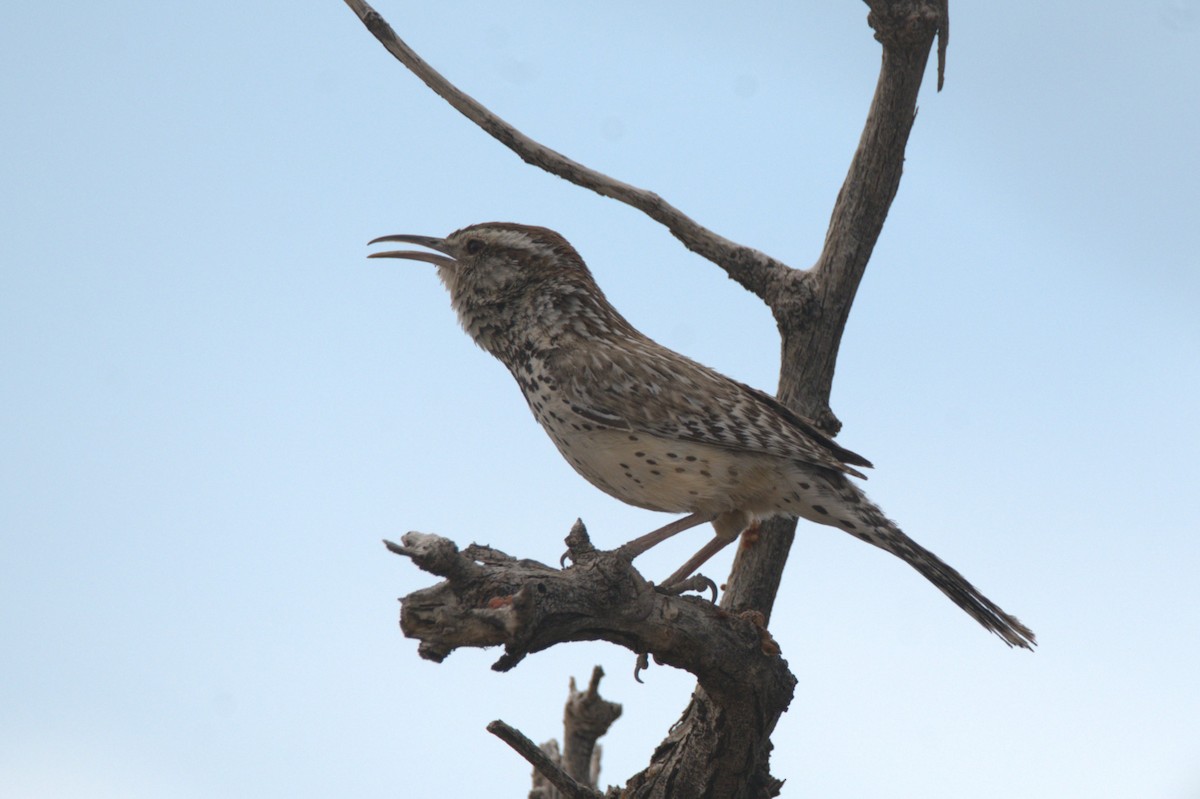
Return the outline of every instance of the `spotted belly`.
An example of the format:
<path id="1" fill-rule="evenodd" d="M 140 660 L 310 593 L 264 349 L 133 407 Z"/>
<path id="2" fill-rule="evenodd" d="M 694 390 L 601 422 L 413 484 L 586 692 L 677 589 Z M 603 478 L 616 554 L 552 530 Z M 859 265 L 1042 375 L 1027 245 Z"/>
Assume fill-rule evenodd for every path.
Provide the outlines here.
<path id="1" fill-rule="evenodd" d="M 613 430 L 576 431 L 563 435 L 548 431 L 562 455 L 587 480 L 605 492 L 629 504 L 656 511 L 720 513 L 737 510 L 761 517 L 778 514 L 803 515 L 797 493 L 795 467 L 789 460 L 759 453 L 740 453 L 700 443 L 661 438 L 647 434 Z"/>

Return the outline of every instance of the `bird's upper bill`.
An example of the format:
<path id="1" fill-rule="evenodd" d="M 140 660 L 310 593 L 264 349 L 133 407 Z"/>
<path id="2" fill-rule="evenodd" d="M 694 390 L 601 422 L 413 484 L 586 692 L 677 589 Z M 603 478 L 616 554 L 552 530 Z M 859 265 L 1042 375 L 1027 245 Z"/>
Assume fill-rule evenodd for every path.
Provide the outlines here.
<path id="1" fill-rule="evenodd" d="M 457 263 L 453 256 L 455 250 L 443 239 L 425 236 L 404 234 L 397 234 L 379 237 L 370 241 L 369 245 L 385 242 L 398 242 L 414 244 L 443 253 L 443 255 L 428 252 L 412 250 L 400 250 L 371 253 L 368 258 L 394 258 L 416 260 L 428 262 L 441 267 L 453 268 Z"/>

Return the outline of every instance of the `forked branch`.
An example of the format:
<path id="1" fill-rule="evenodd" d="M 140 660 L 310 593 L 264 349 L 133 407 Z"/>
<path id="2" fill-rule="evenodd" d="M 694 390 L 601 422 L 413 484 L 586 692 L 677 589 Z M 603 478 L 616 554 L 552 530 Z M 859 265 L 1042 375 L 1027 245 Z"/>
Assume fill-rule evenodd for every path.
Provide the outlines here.
<path id="1" fill-rule="evenodd" d="M 916 99 L 934 36 L 938 37 L 938 89 L 942 85 L 948 29 L 948 0 L 867 0 L 870 23 L 883 47 L 883 64 L 860 144 L 834 208 L 824 246 L 812 270 L 796 270 L 757 250 L 731 241 L 695 221 L 656 193 L 625 183 L 584 165 L 530 138 L 454 85 L 419 56 L 365 0 L 343 0 L 388 51 L 449 104 L 528 163 L 592 191 L 630 205 L 664 225 L 684 246 L 720 266 L 728 275 L 769 305 L 784 337 L 780 398 L 832 434 L 841 427 L 828 404 L 840 339 L 859 283 L 899 184 L 904 151 L 916 111 Z"/>

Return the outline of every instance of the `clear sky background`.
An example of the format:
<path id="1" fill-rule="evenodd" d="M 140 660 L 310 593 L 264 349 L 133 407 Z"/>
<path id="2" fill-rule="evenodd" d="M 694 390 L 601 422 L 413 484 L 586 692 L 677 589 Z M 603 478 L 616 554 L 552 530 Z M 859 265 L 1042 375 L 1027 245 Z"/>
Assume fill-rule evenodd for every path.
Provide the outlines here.
<path id="1" fill-rule="evenodd" d="M 526 795 L 529 767 L 483 727 L 501 717 L 539 741 L 558 736 L 568 677 L 605 666 L 604 694 L 626 710 L 605 741 L 603 783 L 620 783 L 643 766 L 692 691 L 688 675 L 657 666 L 636 686 L 631 653 L 598 643 L 557 647 L 500 676 L 488 669 L 500 652 L 459 651 L 441 666 L 422 661 L 398 629 L 396 598 L 432 581 L 379 543 L 419 529 L 553 563 L 576 516 L 611 547 L 666 520 L 608 498 L 571 472 L 533 421 L 509 375 L 461 333 L 431 266 L 366 260 L 368 238 L 402 232 L 442 235 L 471 222 L 504 220 L 552 226 L 576 245 L 615 304 L 649 336 L 742 380 L 773 390 L 779 344 L 767 309 L 638 213 L 529 168 L 454 112 L 389 57 L 342 2 L 118 2 L 9 3 L 0 18 L 0 793 L 5 799 Z M 1038 632 L 1037 654 L 1007 650 L 904 564 L 830 528 L 801 527 L 771 627 L 800 683 L 776 734 L 772 768 L 790 797 L 1200 798 L 1200 525 L 1196 521 L 1200 323 L 1200 1 L 954 3 L 946 91 L 925 87 L 898 197 L 863 284 L 843 343 L 833 401 L 845 427 L 839 441 L 875 461 L 868 491 L 907 530 Z M 860 3 L 541 2 L 380 3 L 379 9 L 427 60 L 526 133 L 620 179 L 653 189 L 714 230 L 803 268 L 813 261 L 875 84 L 879 55 Z M 639 560 L 647 576 L 661 579 L 708 536 L 697 531 Z"/>

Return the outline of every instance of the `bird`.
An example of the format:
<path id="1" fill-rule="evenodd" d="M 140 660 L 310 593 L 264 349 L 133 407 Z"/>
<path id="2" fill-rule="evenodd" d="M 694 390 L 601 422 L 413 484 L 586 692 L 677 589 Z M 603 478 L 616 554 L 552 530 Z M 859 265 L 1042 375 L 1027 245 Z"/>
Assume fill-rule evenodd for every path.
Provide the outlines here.
<path id="1" fill-rule="evenodd" d="M 415 260 L 434 265 L 461 325 L 476 344 L 503 363 L 517 382 L 533 414 L 567 462 L 596 488 L 630 505 L 655 511 L 688 514 L 623 546 L 632 557 L 675 534 L 711 521 L 717 535 L 665 582 L 668 586 L 690 576 L 708 557 L 763 520 L 777 516 L 801 518 L 840 529 L 907 562 L 983 626 L 1011 646 L 1033 649 L 1036 634 L 990 600 L 948 564 L 907 536 L 850 478 L 863 478 L 870 461 L 836 443 L 818 427 L 771 396 L 658 344 L 631 325 L 607 299 L 580 255 L 563 236 L 545 227 L 491 221 L 464 227 L 443 238 L 408 234 L 386 235 L 368 243 L 406 243 L 424 248 L 373 252 L 367 257 Z"/>

